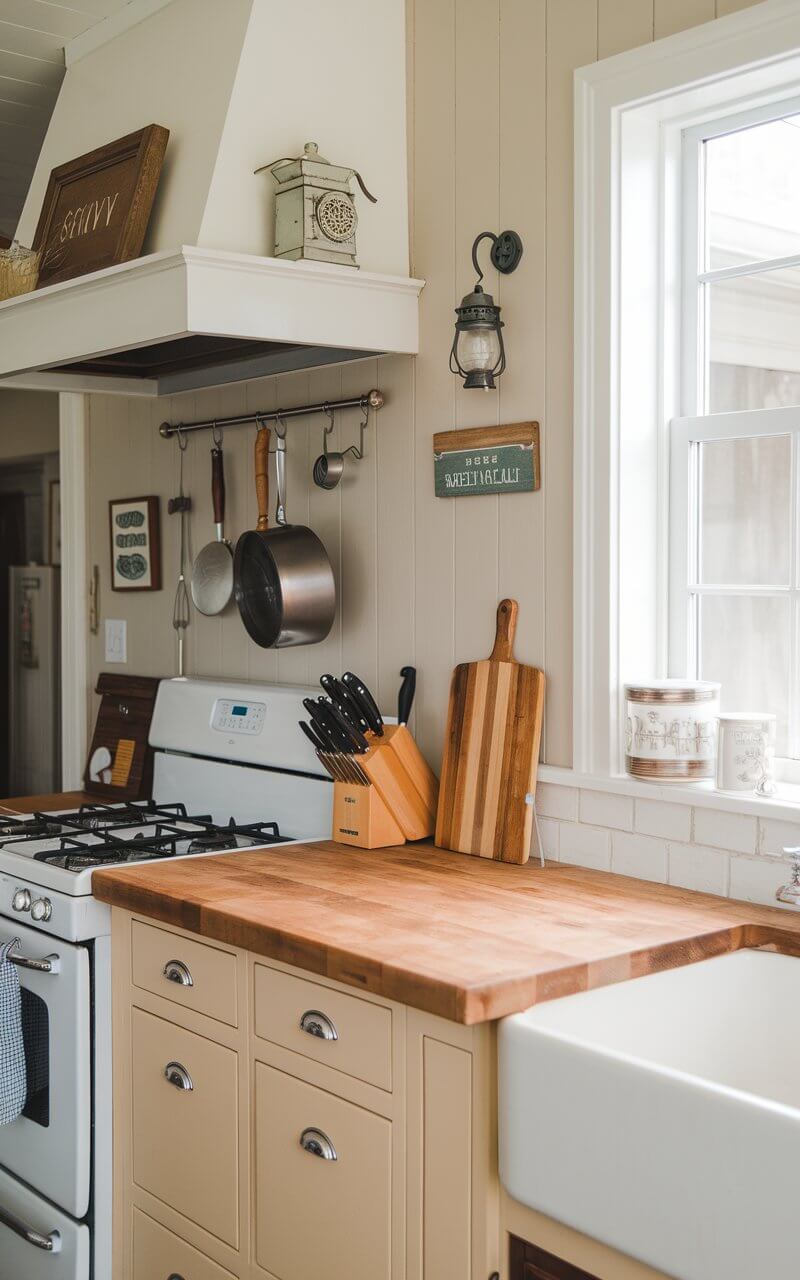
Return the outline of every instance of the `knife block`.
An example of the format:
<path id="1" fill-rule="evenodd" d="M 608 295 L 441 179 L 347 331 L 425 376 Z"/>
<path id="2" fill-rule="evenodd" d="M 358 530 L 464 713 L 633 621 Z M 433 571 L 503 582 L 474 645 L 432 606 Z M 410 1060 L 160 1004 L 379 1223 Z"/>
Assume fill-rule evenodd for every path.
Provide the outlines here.
<path id="1" fill-rule="evenodd" d="M 388 807 L 382 799 L 374 786 L 345 783 L 337 781 L 334 785 L 333 826 L 332 838 L 338 842 L 367 849 L 382 848 L 404 843 L 406 838 Z"/>
<path id="2" fill-rule="evenodd" d="M 372 738 L 369 752 L 358 756 L 357 761 L 369 779 L 369 785 L 336 782 L 334 789 L 333 839 L 365 848 L 378 848 L 426 838 L 434 833 L 435 828 L 438 782 L 405 726 L 386 726 L 382 738 Z"/>
<path id="3" fill-rule="evenodd" d="M 438 780 L 422 754 L 413 736 L 405 725 L 384 725 L 384 739 L 397 756 L 411 781 L 428 809 L 435 815 L 438 799 Z"/>

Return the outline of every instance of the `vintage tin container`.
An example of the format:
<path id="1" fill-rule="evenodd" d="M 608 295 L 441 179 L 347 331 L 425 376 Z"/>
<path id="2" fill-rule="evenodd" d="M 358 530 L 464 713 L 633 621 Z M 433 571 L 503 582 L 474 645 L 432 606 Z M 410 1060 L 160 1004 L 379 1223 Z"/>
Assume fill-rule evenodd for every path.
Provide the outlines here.
<path id="1" fill-rule="evenodd" d="M 665 679 L 625 685 L 626 707 L 626 769 L 632 776 L 659 781 L 694 781 L 715 777 L 715 772 L 720 686 L 717 682 Z"/>
<path id="2" fill-rule="evenodd" d="M 776 730 L 776 715 L 768 713 L 725 712 L 720 714 L 716 781 L 719 789 L 729 791 L 748 791 L 763 795 L 772 795 L 775 789 L 773 772 Z"/>
<path id="3" fill-rule="evenodd" d="M 356 233 L 358 218 L 351 182 L 354 176 L 367 198 L 374 201 L 356 170 L 332 164 L 320 155 L 317 143 L 307 142 L 302 156 L 295 159 L 284 159 L 263 167 L 270 170 L 278 185 L 275 200 L 275 235 L 274 256 L 293 260 L 302 259 L 336 263 L 357 267 L 356 252 Z"/>

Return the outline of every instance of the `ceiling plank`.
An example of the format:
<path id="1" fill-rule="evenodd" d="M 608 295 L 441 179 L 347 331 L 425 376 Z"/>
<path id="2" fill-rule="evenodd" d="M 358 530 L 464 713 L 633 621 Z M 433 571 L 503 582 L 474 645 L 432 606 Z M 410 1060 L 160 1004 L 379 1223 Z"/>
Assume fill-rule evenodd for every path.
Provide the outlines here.
<path id="1" fill-rule="evenodd" d="M 3 21 L 36 30 L 50 33 L 60 37 L 65 41 L 74 38 L 96 22 L 96 16 L 81 10 L 80 2 L 73 7 L 68 7 L 46 2 L 42 0 L 2 0 Z"/>
<path id="2" fill-rule="evenodd" d="M 64 66 L 8 51 L 0 48 L 0 75 L 24 83 L 31 84 L 57 90 L 61 83 L 64 73 Z"/>
<path id="3" fill-rule="evenodd" d="M 63 39 L 57 35 L 28 28 L 0 20 L 0 46 L 4 51 L 55 64 L 60 66 L 64 65 Z"/>

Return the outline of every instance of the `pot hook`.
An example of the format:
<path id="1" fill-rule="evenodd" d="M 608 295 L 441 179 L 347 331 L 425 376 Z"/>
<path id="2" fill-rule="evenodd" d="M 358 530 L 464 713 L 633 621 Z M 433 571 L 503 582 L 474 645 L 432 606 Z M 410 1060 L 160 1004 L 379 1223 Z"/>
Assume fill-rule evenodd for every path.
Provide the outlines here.
<path id="1" fill-rule="evenodd" d="M 286 425 L 281 415 L 281 410 L 276 410 L 274 430 L 277 438 L 276 457 L 277 498 L 276 513 L 276 524 L 281 527 L 287 525 L 285 502 L 286 504 Z"/>

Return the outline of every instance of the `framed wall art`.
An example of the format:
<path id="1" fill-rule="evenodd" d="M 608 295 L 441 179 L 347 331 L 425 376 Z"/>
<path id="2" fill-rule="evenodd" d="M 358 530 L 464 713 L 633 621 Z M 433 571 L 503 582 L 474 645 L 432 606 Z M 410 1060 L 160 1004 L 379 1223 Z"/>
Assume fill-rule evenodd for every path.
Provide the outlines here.
<path id="1" fill-rule="evenodd" d="M 161 559 L 159 501 L 157 495 L 137 498 L 112 500 L 109 504 L 111 551 L 111 589 L 118 591 L 159 590 L 161 586 Z"/>
<path id="2" fill-rule="evenodd" d="M 140 255 L 158 184 L 169 133 L 163 126 L 152 125 L 116 140 L 55 168 L 51 173 L 32 248 L 41 253 L 38 288 L 127 261 Z"/>

